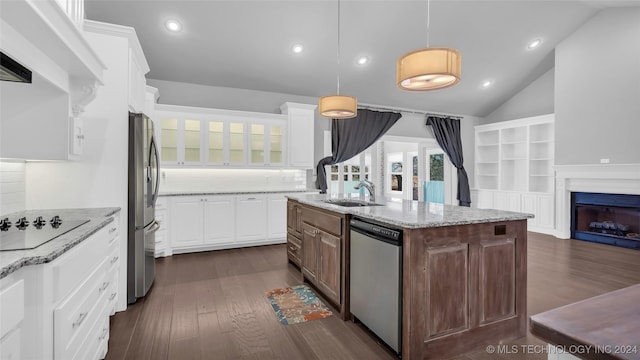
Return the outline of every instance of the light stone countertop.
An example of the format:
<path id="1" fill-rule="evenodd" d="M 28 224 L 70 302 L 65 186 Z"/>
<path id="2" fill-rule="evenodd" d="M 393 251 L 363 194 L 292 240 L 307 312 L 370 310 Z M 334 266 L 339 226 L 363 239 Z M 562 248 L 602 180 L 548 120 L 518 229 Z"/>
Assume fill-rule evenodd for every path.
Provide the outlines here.
<path id="1" fill-rule="evenodd" d="M 383 205 L 379 206 L 345 207 L 327 203 L 323 201 L 345 199 L 370 202 L 369 196 L 354 194 L 292 194 L 286 196 L 290 199 L 296 200 L 301 203 L 343 214 L 350 214 L 358 217 L 392 225 L 403 228 L 424 228 L 483 223 L 526 219 L 535 217 L 531 214 L 489 209 L 477 209 L 459 206 L 404 200 L 398 200 L 386 198 L 376 198 L 375 203 Z"/>
<path id="2" fill-rule="evenodd" d="M 4 218 L 8 217 L 12 222 L 22 217 L 26 217 L 30 221 L 38 216 L 42 216 L 46 219 L 50 219 L 55 215 L 59 215 L 63 221 L 68 220 L 88 220 L 90 221 L 50 241 L 30 250 L 20 250 L 0 251 L 0 279 L 1 279 L 25 266 L 49 263 L 80 243 L 87 238 L 113 221 L 110 216 L 120 212 L 120 208 L 114 207 L 111 208 L 62 209 L 30 210 L 3 215 L 0 218 Z"/>
<path id="3" fill-rule="evenodd" d="M 164 192 L 160 190 L 159 196 L 182 196 L 215 195 L 231 195 L 254 194 L 265 194 L 288 193 L 298 193 L 296 192 L 305 193 L 310 192 L 315 193 L 319 193 L 320 189 L 292 189 L 288 190 L 283 190 L 219 190 L 213 191 L 191 190 L 169 191 Z"/>

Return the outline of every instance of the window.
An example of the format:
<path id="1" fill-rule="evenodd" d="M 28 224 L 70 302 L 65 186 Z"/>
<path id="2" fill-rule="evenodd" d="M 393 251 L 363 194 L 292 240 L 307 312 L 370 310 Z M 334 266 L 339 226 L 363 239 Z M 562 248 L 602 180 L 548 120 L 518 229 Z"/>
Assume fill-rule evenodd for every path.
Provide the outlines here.
<path id="1" fill-rule="evenodd" d="M 444 181 L 444 154 L 432 154 L 429 158 L 429 181 Z"/>
<path id="2" fill-rule="evenodd" d="M 369 179 L 369 171 L 371 160 L 371 152 L 364 152 L 354 157 L 339 164 L 331 165 L 330 169 L 328 172 L 330 181 L 328 183 L 328 188 L 327 192 L 331 194 L 346 193 L 357 193 L 359 192 L 364 194 L 366 190 L 363 188 L 359 190 L 353 188 L 363 179 Z"/>

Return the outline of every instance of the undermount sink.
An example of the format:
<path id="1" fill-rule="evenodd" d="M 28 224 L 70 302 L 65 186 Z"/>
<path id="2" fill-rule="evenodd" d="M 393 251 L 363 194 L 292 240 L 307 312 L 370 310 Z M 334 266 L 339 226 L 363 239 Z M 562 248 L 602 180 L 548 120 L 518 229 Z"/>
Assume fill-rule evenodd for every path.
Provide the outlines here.
<path id="1" fill-rule="evenodd" d="M 353 200 L 346 200 L 332 199 L 330 200 L 325 200 L 324 202 L 329 204 L 341 206 L 346 207 L 353 207 L 374 206 L 380 206 L 383 204 L 379 204 L 370 202 L 359 201 Z"/>

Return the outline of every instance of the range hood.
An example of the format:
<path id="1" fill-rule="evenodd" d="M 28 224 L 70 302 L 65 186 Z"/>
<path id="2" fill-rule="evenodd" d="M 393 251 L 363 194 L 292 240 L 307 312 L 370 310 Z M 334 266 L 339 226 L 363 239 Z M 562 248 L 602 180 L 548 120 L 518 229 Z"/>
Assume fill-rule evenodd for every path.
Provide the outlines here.
<path id="1" fill-rule="evenodd" d="M 17 62 L 7 55 L 0 51 L 0 80 L 5 81 L 32 83 L 32 72 L 28 69 Z"/>

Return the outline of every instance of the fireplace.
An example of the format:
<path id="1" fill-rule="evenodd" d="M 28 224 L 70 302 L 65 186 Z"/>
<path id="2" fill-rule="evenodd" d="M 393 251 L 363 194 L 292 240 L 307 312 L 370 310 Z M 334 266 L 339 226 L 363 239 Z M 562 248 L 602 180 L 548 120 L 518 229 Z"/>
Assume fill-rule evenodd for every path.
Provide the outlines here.
<path id="1" fill-rule="evenodd" d="M 571 238 L 602 243 L 629 248 L 640 249 L 640 195 L 632 195 L 601 193 L 571 192 Z"/>

